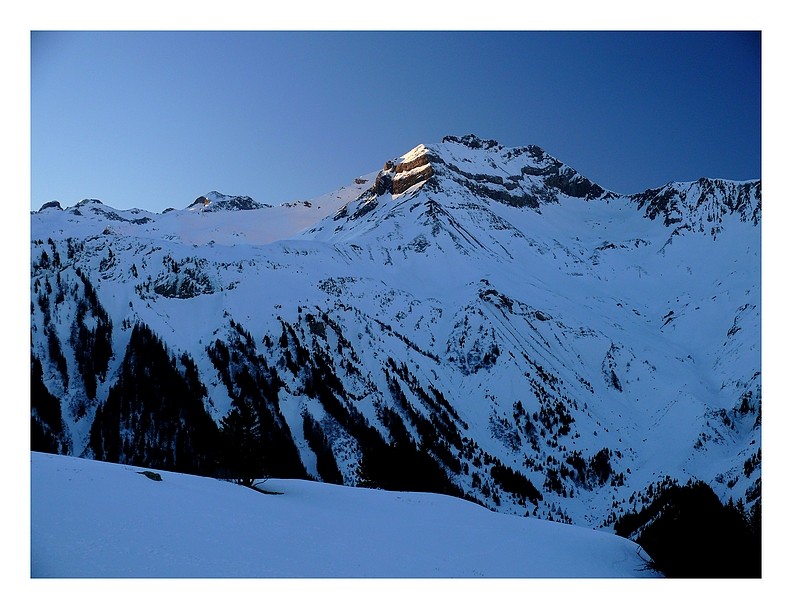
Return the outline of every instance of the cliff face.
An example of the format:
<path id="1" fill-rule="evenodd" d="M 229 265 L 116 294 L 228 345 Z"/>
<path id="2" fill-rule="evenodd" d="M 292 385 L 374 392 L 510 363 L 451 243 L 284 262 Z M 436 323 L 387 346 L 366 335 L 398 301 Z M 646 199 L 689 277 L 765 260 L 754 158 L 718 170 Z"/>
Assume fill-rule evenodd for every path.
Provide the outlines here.
<path id="1" fill-rule="evenodd" d="M 400 163 L 394 167 L 394 177 L 392 183 L 392 193 L 396 195 L 404 193 L 413 186 L 421 182 L 428 180 L 434 173 L 428 154 L 423 154 L 411 160 Z"/>
<path id="2" fill-rule="evenodd" d="M 432 164 L 432 156 L 426 147 L 420 146 L 415 149 L 397 161 L 387 161 L 377 176 L 372 190 L 378 196 L 388 193 L 394 195 L 398 195 L 403 193 L 413 186 L 429 179 L 435 173 Z"/>

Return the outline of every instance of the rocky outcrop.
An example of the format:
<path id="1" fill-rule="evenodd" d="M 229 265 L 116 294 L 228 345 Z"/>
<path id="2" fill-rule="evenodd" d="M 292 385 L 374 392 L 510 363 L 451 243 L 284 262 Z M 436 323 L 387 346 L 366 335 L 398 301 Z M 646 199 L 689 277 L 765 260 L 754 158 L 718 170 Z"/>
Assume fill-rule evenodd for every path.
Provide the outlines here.
<path id="1" fill-rule="evenodd" d="M 432 157 L 427 150 L 422 154 L 408 160 L 403 161 L 397 164 L 392 161 L 386 161 L 382 171 L 377 175 L 373 189 L 377 196 L 387 193 L 398 195 L 403 193 L 413 186 L 429 179 L 435 174 L 431 163 Z"/>
<path id="2" fill-rule="evenodd" d="M 606 192 L 602 187 L 583 176 L 570 167 L 551 157 L 535 145 L 526 149 L 535 161 L 542 161 L 542 166 L 528 165 L 521 169 L 522 176 L 536 176 L 544 178 L 544 182 L 549 188 L 553 188 L 568 196 L 590 200 L 602 197 Z"/>
<path id="3" fill-rule="evenodd" d="M 425 164 L 418 166 L 416 170 L 404 169 L 400 169 L 401 165 L 396 167 L 396 174 L 392 183 L 392 194 L 397 195 L 403 193 L 413 186 L 421 182 L 428 180 L 434 173 L 432 166 L 425 158 L 421 158 L 416 161 L 424 161 Z"/>
<path id="4" fill-rule="evenodd" d="M 39 211 L 43 211 L 47 209 L 55 209 L 63 211 L 60 202 L 56 200 L 55 200 L 47 202 L 40 207 Z"/>
<path id="5" fill-rule="evenodd" d="M 735 215 L 742 221 L 758 225 L 761 219 L 761 181 L 738 182 L 706 178 L 702 178 L 694 182 L 678 183 L 670 183 L 660 188 L 652 189 L 630 196 L 630 199 L 636 203 L 639 210 L 643 209 L 645 216 L 653 220 L 659 218 L 668 226 L 679 224 L 698 232 L 710 232 L 714 235 L 720 231 L 722 222 L 725 217 Z"/>
<path id="6" fill-rule="evenodd" d="M 516 174 L 505 177 L 501 175 L 473 173 L 464 170 L 451 163 L 441 160 L 451 171 L 451 177 L 478 195 L 494 199 L 511 206 L 538 208 L 542 201 L 555 202 L 558 194 L 589 200 L 609 196 L 616 196 L 583 176 L 573 169 L 549 155 L 539 147 L 534 145 L 520 148 L 505 148 L 494 140 L 483 140 L 473 135 L 459 136 L 445 136 L 442 142 L 462 145 L 472 150 L 480 150 L 489 151 L 491 158 L 490 163 L 504 163 L 503 168 L 520 158 L 525 163 Z M 467 180 L 459 180 L 460 175 Z"/>
<path id="7" fill-rule="evenodd" d="M 486 150 L 491 149 L 499 149 L 503 147 L 495 140 L 483 140 L 472 134 L 469 134 L 464 136 L 455 136 L 451 135 L 443 137 L 442 143 L 448 143 L 448 142 L 461 144 L 473 149 L 482 149 Z"/>

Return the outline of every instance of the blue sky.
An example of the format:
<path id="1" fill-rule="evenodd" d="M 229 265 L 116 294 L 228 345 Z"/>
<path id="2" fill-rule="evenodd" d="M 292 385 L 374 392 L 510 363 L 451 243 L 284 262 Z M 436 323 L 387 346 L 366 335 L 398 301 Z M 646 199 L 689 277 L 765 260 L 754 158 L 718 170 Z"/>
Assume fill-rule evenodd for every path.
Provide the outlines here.
<path id="1" fill-rule="evenodd" d="M 184 207 L 209 190 L 248 195 L 267 204 L 312 197 L 337 189 L 419 144 L 439 142 L 444 135 L 473 133 L 509 146 L 536 144 L 606 188 L 625 193 L 706 176 L 741 180 L 761 177 L 761 34 L 742 32 L 139 32 L 35 32 L 31 34 L 31 210 L 54 198 L 67 207 L 84 198 L 97 198 L 116 208 L 138 207 L 155 211 Z"/>

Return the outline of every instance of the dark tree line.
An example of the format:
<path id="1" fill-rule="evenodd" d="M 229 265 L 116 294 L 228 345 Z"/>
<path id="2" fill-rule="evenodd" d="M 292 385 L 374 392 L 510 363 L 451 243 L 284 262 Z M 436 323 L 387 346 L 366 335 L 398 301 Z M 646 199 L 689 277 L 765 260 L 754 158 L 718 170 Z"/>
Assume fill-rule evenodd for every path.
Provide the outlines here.
<path id="1" fill-rule="evenodd" d="M 147 326 L 139 323 L 134 327 L 115 383 L 111 388 L 106 402 L 98 408 L 91 428 L 88 448 L 97 459 L 196 474 L 214 474 L 217 464 L 218 428 L 205 409 L 202 400 L 205 390 L 194 372 L 186 374 L 179 366 L 176 359 L 169 354 L 163 342 Z M 188 365 L 187 370 L 195 370 Z"/>
<path id="2" fill-rule="evenodd" d="M 267 367 L 260 355 L 256 354 L 252 338 L 238 324 L 231 325 L 236 331 L 228 345 L 219 339 L 206 350 L 228 389 L 232 407 L 217 425 L 205 408 L 206 389 L 201 381 L 196 364 L 187 354 L 176 357 L 170 354 L 164 343 L 144 324 L 138 323 L 133 329 L 115 384 L 111 387 L 106 402 L 98 407 L 90 433 L 88 449 L 95 459 L 232 479 L 242 484 L 252 485 L 255 480 L 272 476 L 305 478 L 307 475 L 278 404 L 278 393 L 281 383 L 275 370 Z"/>
<path id="3" fill-rule="evenodd" d="M 60 401 L 48 391 L 43 381 L 43 374 L 41 362 L 37 357 L 31 356 L 31 450 L 41 452 L 57 454 L 67 454 L 70 448 L 68 439 L 65 435 Z"/>
<path id="4" fill-rule="evenodd" d="M 369 427 L 366 434 L 361 434 L 365 443 L 361 446 L 363 453 L 359 474 L 363 486 L 393 490 L 431 492 L 457 496 L 462 496 L 461 490 L 450 481 L 445 470 L 438 460 L 434 458 L 424 443 L 417 443 L 408 432 L 401 417 L 392 409 L 384 408 L 380 416 L 391 437 L 390 442 L 385 441 L 374 429 Z"/>
<path id="5" fill-rule="evenodd" d="M 213 364 L 218 371 L 231 399 L 231 409 L 220 422 L 220 453 L 221 475 L 248 484 L 254 479 L 271 476 L 289 478 L 307 478 L 307 473 L 279 405 L 279 392 L 282 382 L 275 368 L 269 366 L 261 354 L 257 352 L 252 335 L 235 321 L 230 320 L 231 331 L 228 344 L 218 339 L 206 349 Z"/>
<path id="6" fill-rule="evenodd" d="M 112 356 L 112 323 L 109 316 L 100 303 L 95 290 L 86 275 L 78 269 L 76 271 L 84 286 L 84 298 L 77 300 L 77 307 L 70 341 L 74 351 L 78 370 L 83 380 L 87 398 L 91 400 L 96 397 L 97 382 L 104 381 L 108 370 L 109 361 Z M 93 319 L 92 329 L 86 322 L 86 318 L 89 313 Z"/>
<path id="7" fill-rule="evenodd" d="M 305 394 L 321 403 L 326 413 L 356 440 L 361 452 L 361 458 L 358 471 L 358 483 L 363 486 L 393 490 L 433 492 L 461 496 L 461 492 L 449 479 L 444 467 L 432 455 L 424 442 L 417 443 L 407 430 L 400 416 L 387 407 L 380 409 L 379 417 L 389 432 L 390 440 L 385 439 L 354 406 L 335 370 L 331 357 L 315 344 L 310 351 L 301 344 L 294 329 L 285 323 L 279 343 L 295 375 L 303 377 Z M 457 460 L 448 459 L 455 464 Z"/>
<path id="8" fill-rule="evenodd" d="M 535 505 L 542 499 L 542 495 L 529 479 L 523 474 L 497 461 L 495 464 L 491 466 L 490 473 L 493 479 L 503 490 L 528 500 Z"/>
<path id="9" fill-rule="evenodd" d="M 684 485 L 672 484 L 664 488 L 649 505 L 637 512 L 625 515 L 615 523 L 614 529 L 617 534 L 628 537 L 639 531 L 636 540 L 652 558 L 653 566 L 668 577 L 687 578 L 761 578 L 761 500 L 757 500 L 749 511 L 731 501 L 724 505 L 708 485 L 699 481 Z"/>
<path id="10" fill-rule="evenodd" d="M 317 471 L 322 481 L 337 484 L 343 484 L 343 477 L 340 471 L 329 442 L 319 423 L 306 411 L 303 414 L 303 432 L 309 446 L 316 456 L 317 462 Z"/>

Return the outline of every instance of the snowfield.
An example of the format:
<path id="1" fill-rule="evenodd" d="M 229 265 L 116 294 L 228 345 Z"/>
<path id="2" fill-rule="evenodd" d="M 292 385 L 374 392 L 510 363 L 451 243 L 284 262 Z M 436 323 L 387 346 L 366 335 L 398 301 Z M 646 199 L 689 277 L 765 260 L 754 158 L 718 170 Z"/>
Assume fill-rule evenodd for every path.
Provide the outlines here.
<path id="1" fill-rule="evenodd" d="M 389 492 L 297 480 L 268 480 L 261 488 L 278 494 L 264 494 L 224 481 L 162 471 L 160 482 L 140 474 L 144 468 L 31 452 L 31 576 L 35 578 L 198 578 L 324 578 L 402 578 L 651 577 L 657 575 L 646 566 L 648 558 L 636 544 L 611 534 L 563 524 L 494 513 L 472 503 L 436 494 Z"/>

